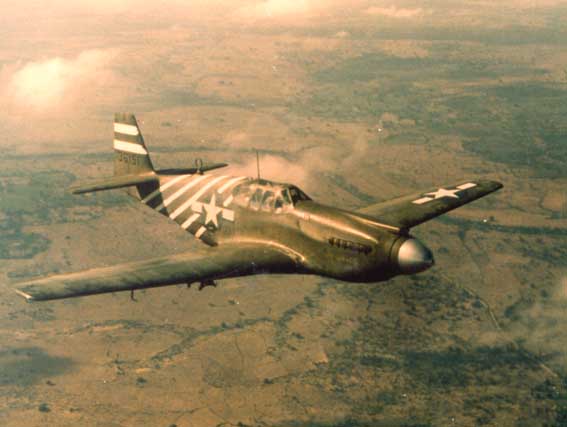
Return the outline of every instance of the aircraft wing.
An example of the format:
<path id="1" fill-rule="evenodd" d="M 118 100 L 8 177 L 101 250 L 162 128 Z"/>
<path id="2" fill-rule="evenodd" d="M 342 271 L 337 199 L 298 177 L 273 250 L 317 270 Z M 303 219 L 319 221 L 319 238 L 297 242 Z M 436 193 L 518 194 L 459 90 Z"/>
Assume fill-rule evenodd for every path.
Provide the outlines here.
<path id="1" fill-rule="evenodd" d="M 297 270 L 297 256 L 280 248 L 264 244 L 232 244 L 199 251 L 199 254 L 187 253 L 101 268 L 97 268 L 79 272 L 48 277 L 17 284 L 14 290 L 29 301 L 41 301 L 155 287 L 196 282 L 207 280 L 243 276 L 265 272 L 288 272 Z"/>
<path id="2" fill-rule="evenodd" d="M 485 180 L 471 180 L 455 185 L 431 189 L 427 191 L 398 198 L 372 205 L 357 211 L 359 213 L 369 216 L 383 224 L 403 229 L 408 229 L 484 196 L 500 189 L 504 186 L 500 182 Z"/>

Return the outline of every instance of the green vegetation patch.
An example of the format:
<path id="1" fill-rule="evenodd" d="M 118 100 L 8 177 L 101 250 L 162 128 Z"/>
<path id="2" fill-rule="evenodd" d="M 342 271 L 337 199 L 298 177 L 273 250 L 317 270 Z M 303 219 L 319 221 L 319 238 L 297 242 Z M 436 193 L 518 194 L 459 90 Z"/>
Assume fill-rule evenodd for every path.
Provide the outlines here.
<path id="1" fill-rule="evenodd" d="M 68 209 L 78 207 L 88 207 L 92 206 L 107 207 L 125 204 L 128 199 L 126 195 L 118 192 L 102 192 L 87 196 L 79 196 L 71 194 L 67 189 L 75 180 L 75 176 L 69 172 L 53 170 L 54 171 L 41 171 L 29 173 L 23 172 L 14 172 L 0 176 L 0 210 L 7 218 L 26 216 L 26 224 L 48 224 L 54 222 L 65 222 L 74 220 L 68 216 Z M 98 213 L 86 211 L 86 219 L 97 217 Z M 6 228 L 2 224 L 0 222 L 0 228 Z"/>
<path id="2" fill-rule="evenodd" d="M 16 230 L 8 235 L 3 235 L 0 241 L 0 259 L 30 259 L 39 253 L 47 250 L 51 242 L 49 239 L 37 233 L 29 233 L 21 232 L 21 230 Z"/>
<path id="3" fill-rule="evenodd" d="M 537 13 L 540 17 L 548 20 L 549 26 L 534 26 L 516 23 L 524 16 L 519 16 L 515 19 L 511 15 L 507 19 L 512 20 L 515 24 L 503 26 L 502 16 L 498 16 L 497 21 L 491 25 L 487 24 L 475 26 L 471 25 L 441 25 L 433 14 L 432 21 L 425 20 L 420 23 L 403 22 L 407 25 L 392 24 L 387 18 L 373 18 L 374 22 L 379 21 L 381 25 L 370 25 L 362 26 L 358 24 L 337 26 L 336 24 L 304 27 L 293 29 L 293 32 L 300 35 L 318 37 L 333 37 L 338 31 L 346 31 L 352 39 L 365 40 L 415 40 L 435 42 L 474 42 L 494 46 L 501 46 L 520 47 L 534 44 L 565 45 L 567 38 L 567 32 L 564 25 L 567 14 L 564 7 L 556 7 L 550 8 L 531 9 L 530 13 Z M 257 32 L 263 32 L 259 28 Z M 518 12 L 523 10 L 518 8 Z"/>
<path id="4" fill-rule="evenodd" d="M 480 347 L 473 349 L 464 350 L 457 348 L 450 348 L 446 350 L 421 352 L 408 352 L 404 355 L 406 371 L 417 381 L 428 387 L 440 388 L 455 387 L 466 387 L 473 384 L 482 386 L 508 384 L 510 379 L 505 377 L 514 375 L 515 368 L 526 370 L 537 369 L 529 355 L 522 351 L 506 347 Z"/>
<path id="5" fill-rule="evenodd" d="M 7 348 L 0 351 L 0 386 L 5 385 L 29 386 L 48 377 L 59 375 L 69 370 L 72 366 L 72 361 L 68 358 L 52 356 L 48 354 L 40 348 L 34 347 L 25 347 L 21 348 Z"/>
<path id="6" fill-rule="evenodd" d="M 0 174 L 0 232 L 2 236 L 0 240 L 0 259 L 29 259 L 49 248 L 50 240 L 41 234 L 25 231 L 25 226 L 89 220 L 101 215 L 100 207 L 121 205 L 127 202 L 127 195 L 114 192 L 99 193 L 93 196 L 74 196 L 66 190 L 76 178 L 70 172 L 55 171 L 40 171 L 29 173 L 22 171 Z M 78 214 L 73 212 L 73 208 L 82 208 Z M 95 206 L 99 209 L 88 209 Z"/>
<path id="7" fill-rule="evenodd" d="M 317 71 L 313 75 L 315 81 L 333 83 L 390 79 L 401 81 L 422 81 L 426 79 L 440 79 L 458 81 L 466 81 L 490 78 L 497 78 L 503 75 L 513 76 L 534 75 L 541 75 L 547 72 L 543 69 L 525 66 L 504 64 L 500 62 L 477 59 L 472 57 L 468 59 L 455 58 L 445 55 L 438 55 L 419 57 L 402 57 L 379 53 L 367 53 L 359 56 L 347 59 L 334 66 Z"/>

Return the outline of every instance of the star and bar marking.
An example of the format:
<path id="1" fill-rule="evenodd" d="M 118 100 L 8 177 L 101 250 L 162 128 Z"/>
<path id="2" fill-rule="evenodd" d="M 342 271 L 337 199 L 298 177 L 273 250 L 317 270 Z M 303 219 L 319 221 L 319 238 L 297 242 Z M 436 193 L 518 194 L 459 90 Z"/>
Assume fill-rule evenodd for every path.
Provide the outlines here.
<path id="1" fill-rule="evenodd" d="M 219 229 L 219 215 L 222 215 L 222 219 L 234 222 L 234 211 L 226 208 L 232 200 L 231 195 L 222 205 L 217 205 L 216 194 L 214 191 L 208 203 L 195 202 L 192 206 L 192 210 L 198 214 L 205 213 L 204 225 L 213 224 L 215 228 Z M 194 218 L 192 222 L 198 218 Z"/>
<path id="2" fill-rule="evenodd" d="M 452 198 L 459 199 L 458 192 L 469 189 L 477 186 L 476 183 L 469 182 L 469 183 L 462 184 L 453 189 L 438 188 L 438 191 L 422 194 L 424 196 L 411 202 L 415 204 L 421 205 L 437 199 L 444 198 Z"/>

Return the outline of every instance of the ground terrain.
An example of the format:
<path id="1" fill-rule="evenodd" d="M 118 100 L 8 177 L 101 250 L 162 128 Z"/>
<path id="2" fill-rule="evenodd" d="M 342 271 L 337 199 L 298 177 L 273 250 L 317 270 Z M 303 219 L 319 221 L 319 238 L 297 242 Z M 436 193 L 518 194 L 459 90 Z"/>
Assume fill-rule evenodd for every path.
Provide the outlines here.
<path id="1" fill-rule="evenodd" d="M 51 17 L 48 29 L 22 34 L 27 27 L 7 26 L 0 48 L 8 104 L 0 120 L 0 424 L 8 426 L 402 426 L 567 426 L 567 337 L 563 325 L 567 317 L 567 56 L 566 7 L 550 2 L 495 6 L 490 2 L 464 2 L 462 7 L 438 1 L 419 8 L 413 3 L 387 13 L 370 7 L 297 20 L 239 22 L 236 18 L 199 20 L 128 15 L 127 25 L 119 27 L 125 16 L 87 15 L 77 19 Z M 198 251 L 201 245 L 164 218 L 116 192 L 74 197 L 64 191 L 72 182 L 112 174 L 112 113 L 124 110 L 136 112 L 155 163 L 164 168 L 190 166 L 196 158 L 231 163 L 230 172 L 255 174 L 255 148 L 261 151 L 263 177 L 295 183 L 320 202 L 352 209 L 399 195 L 479 176 L 504 182 L 503 191 L 413 230 L 436 253 L 437 265 L 426 273 L 373 285 L 352 285 L 315 277 L 291 276 L 255 277 L 224 281 L 201 292 L 181 286 L 138 292 L 133 303 L 125 293 L 27 305 L 9 289 L 18 280 L 186 251 Z M 93 79 L 69 87 L 46 103 L 24 104 L 12 86 L 19 66 L 53 57 L 71 58 L 88 49 L 103 49 L 106 60 L 81 70 L 81 77 L 97 69 Z"/>

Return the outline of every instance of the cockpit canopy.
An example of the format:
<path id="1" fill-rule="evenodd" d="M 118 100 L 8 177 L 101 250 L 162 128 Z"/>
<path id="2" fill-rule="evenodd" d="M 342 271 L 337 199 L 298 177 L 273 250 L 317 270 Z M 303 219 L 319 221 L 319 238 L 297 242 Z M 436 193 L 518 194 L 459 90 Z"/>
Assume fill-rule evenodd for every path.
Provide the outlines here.
<path id="1" fill-rule="evenodd" d="M 298 202 L 302 201 L 311 200 L 305 193 L 295 186 L 287 184 L 282 184 L 264 180 L 256 180 L 246 182 L 236 187 L 233 193 L 234 199 L 234 203 L 242 207 L 257 211 L 272 212 L 278 214 L 293 208 Z"/>

